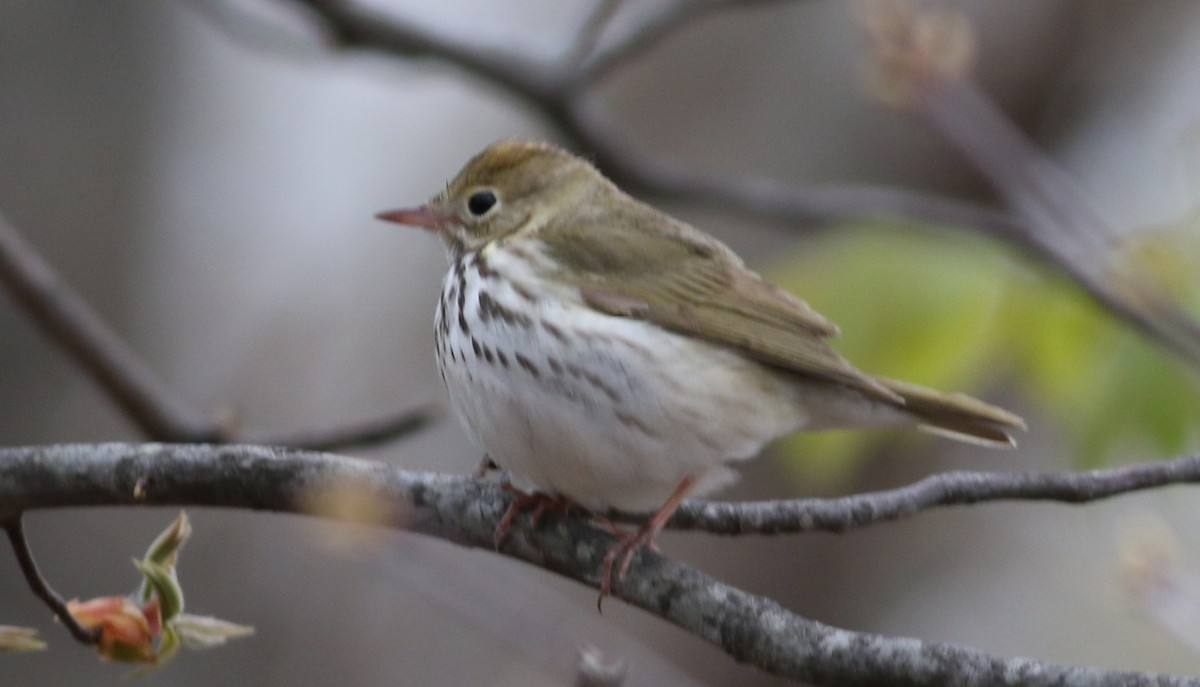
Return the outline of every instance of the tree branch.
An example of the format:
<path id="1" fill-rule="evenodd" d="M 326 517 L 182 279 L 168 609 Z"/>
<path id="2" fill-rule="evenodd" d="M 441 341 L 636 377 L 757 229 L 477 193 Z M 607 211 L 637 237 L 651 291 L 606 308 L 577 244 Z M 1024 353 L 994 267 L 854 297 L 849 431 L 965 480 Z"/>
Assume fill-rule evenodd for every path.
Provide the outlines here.
<path id="1" fill-rule="evenodd" d="M 578 80 L 582 82 L 598 82 L 627 63 L 639 57 L 671 34 L 706 15 L 733 7 L 745 7 L 779 2 L 783 0 L 676 0 L 644 18 L 622 37 L 606 48 L 595 53 L 590 60 L 586 61 L 578 73 Z"/>
<path id="2" fill-rule="evenodd" d="M 511 496 L 498 486 L 464 477 L 404 471 L 379 463 L 325 454 L 252 446 L 160 445 L 103 444 L 0 449 L 0 518 L 11 518 L 27 510 L 79 506 L 149 505 L 204 506 L 305 513 L 315 491 L 346 488 L 398 504 L 387 522 L 372 523 L 434 536 L 468 546 L 491 550 L 492 534 Z M 842 630 L 793 614 L 773 601 L 733 588 L 691 567 L 650 552 L 638 552 L 628 578 L 615 584 L 614 595 L 719 646 L 734 658 L 776 674 L 820 685 L 955 685 L 1200 686 L 1200 679 L 1062 666 L 1020 658 L 1003 658 L 962 646 Z M 598 589 L 601 560 L 617 539 L 581 520 L 547 513 L 537 528 L 515 527 L 499 552 Z M 1070 500 L 1100 498 L 1117 492 L 1098 487 L 1094 492 L 1058 491 Z M 1008 492 L 1039 493 L 1040 486 Z"/>
<path id="3" fill-rule="evenodd" d="M 622 0 L 596 0 L 592 10 L 580 26 L 563 59 L 571 69 L 575 69 L 594 53 L 597 44 L 620 7 Z"/>
<path id="4" fill-rule="evenodd" d="M 391 442 L 427 427 L 442 417 L 443 413 L 441 407 L 431 402 L 414 408 L 397 411 L 374 417 L 349 422 L 343 425 L 306 431 L 276 434 L 240 432 L 235 439 L 240 442 L 286 447 L 305 450 L 323 451 L 373 447 Z"/>
<path id="5" fill-rule="evenodd" d="M 698 501 L 685 502 L 670 521 L 669 528 L 732 535 L 797 533 L 817 530 L 839 532 L 903 518 L 932 508 L 1004 500 L 1041 501 L 1080 504 L 1127 493 L 1178 484 L 1200 483 L 1200 455 L 1172 460 L 1075 473 L 1009 472 L 951 472 L 933 475 L 901 488 L 836 498 L 733 503 Z M 630 514 L 612 514 L 612 519 L 634 522 L 638 517 Z"/>
<path id="6" fill-rule="evenodd" d="M 66 285 L 7 221 L 0 215 L 0 280 L 33 321 L 56 343 L 64 348 L 107 393 L 130 420 L 149 437 L 168 437 L 178 441 L 221 441 L 224 433 L 212 420 L 193 413 L 176 400 L 166 387 L 145 364 L 79 296 Z"/>
<path id="7" fill-rule="evenodd" d="M 333 44 L 342 48 L 364 48 L 407 59 L 418 58 L 435 58 L 454 65 L 488 83 L 495 84 L 541 108 L 558 100 L 563 77 L 555 66 L 531 60 L 508 51 L 493 49 L 456 40 L 370 10 L 355 3 L 342 0 L 303 0 L 300 4 L 308 8 L 331 33 Z"/>
<path id="8" fill-rule="evenodd" d="M 1087 200 L 1071 177 L 1031 143 L 975 85 L 963 79 L 941 81 L 924 90 L 917 111 L 983 173 L 1007 200 L 1007 204 L 1025 221 L 1015 224 L 1010 240 L 1059 268 L 1089 295 L 1094 301 L 1147 337 L 1194 366 L 1200 366 L 1200 325 L 1171 298 L 1141 276 L 1114 269 L 1113 256 L 1120 242 L 1115 232 Z"/>
<path id="9" fill-rule="evenodd" d="M 397 439 L 427 426 L 438 414 L 433 406 L 427 405 L 337 427 L 319 429 L 288 435 L 244 434 L 233 429 L 234 424 L 194 413 L 175 397 L 133 350 L 129 348 L 88 304 L 67 285 L 7 221 L 0 214 L 0 281 L 34 324 L 72 357 L 147 438 L 175 442 L 226 442 L 242 436 L 255 442 L 321 450 L 374 445 Z"/>

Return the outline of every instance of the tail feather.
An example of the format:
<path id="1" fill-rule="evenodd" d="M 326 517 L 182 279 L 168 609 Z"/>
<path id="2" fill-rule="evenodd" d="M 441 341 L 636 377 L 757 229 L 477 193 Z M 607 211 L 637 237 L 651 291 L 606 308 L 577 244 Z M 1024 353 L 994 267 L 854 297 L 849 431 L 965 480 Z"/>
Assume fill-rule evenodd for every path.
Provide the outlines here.
<path id="1" fill-rule="evenodd" d="M 878 377 L 880 383 L 903 398 L 905 411 L 917 417 L 922 429 L 963 441 L 989 446 L 1014 447 L 1016 443 L 1010 430 L 1024 430 L 1026 426 L 1020 416 L 961 393 L 944 393 L 905 382 Z"/>

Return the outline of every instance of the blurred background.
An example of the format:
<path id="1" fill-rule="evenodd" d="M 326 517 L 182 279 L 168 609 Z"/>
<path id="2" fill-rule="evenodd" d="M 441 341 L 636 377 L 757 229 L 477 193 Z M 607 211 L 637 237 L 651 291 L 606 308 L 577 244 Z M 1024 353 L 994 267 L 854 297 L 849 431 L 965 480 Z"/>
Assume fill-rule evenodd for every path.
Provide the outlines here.
<path id="1" fill-rule="evenodd" d="M 201 409 L 234 410 L 250 428 L 279 431 L 334 424 L 443 398 L 433 359 L 432 315 L 445 258 L 433 238 L 372 220 L 373 213 L 428 198 L 480 147 L 503 137 L 554 138 L 542 118 L 492 87 L 441 63 L 325 50 L 308 17 L 288 1 L 0 2 L 0 210 L 185 401 Z M 947 469 L 1072 469 L 1177 456 L 1197 449 L 1200 406 L 1195 374 L 1094 307 L 1077 289 L 1010 249 L 952 228 L 866 221 L 803 231 L 674 202 L 663 207 L 711 232 L 843 326 L 838 348 L 866 370 L 975 394 L 1023 413 L 1031 428 L 1016 452 L 993 452 L 904 433 L 790 438 L 745 468 L 742 483 L 718 497 L 736 500 L 841 494 L 896 486 Z M 178 685 L 572 684 L 579 648 L 593 646 L 629 664 L 628 684 L 776 685 L 783 682 L 736 664 L 716 648 L 616 601 L 597 616 L 594 591 L 500 557 L 418 537 L 272 515 L 194 509 L 195 535 L 183 554 L 180 573 L 191 611 L 255 625 L 257 636 L 205 654 L 187 653 L 147 683 Z M 734 539 L 667 533 L 664 552 L 814 619 L 847 628 L 968 644 L 988 651 L 1078 664 L 1196 674 L 1200 667 L 1187 590 L 1200 572 L 1199 500 L 1189 489 L 1172 488 L 1091 505 L 1001 504 L 943 510 L 849 534 Z M 986 184 L 935 133 L 866 97 L 863 39 L 848 2 L 814 0 L 734 9 L 691 24 L 607 80 L 594 97 L 611 126 L 638 151 L 701 169 L 808 183 L 873 182 L 986 201 Z M 1200 173 L 1200 4 L 1016 0 L 960 3 L 979 35 L 977 79 L 1024 131 L 1071 174 L 1136 255 L 1193 300 Z M 80 370 L 0 295 L 0 445 L 139 439 L 138 435 Z M 100 510 L 34 513 L 26 525 L 44 571 L 68 598 L 125 593 L 139 581 L 129 562 L 174 515 L 171 510 Z M 462 39 L 547 58 L 560 54 L 593 5 L 582 1 L 387 1 L 379 10 Z M 52 644 L 49 652 L 0 657 L 5 685 L 58 685 L 117 681 L 125 666 L 102 666 L 49 619 L 10 561 L 0 561 L 0 624 L 36 625 Z M 467 473 L 480 459 L 450 418 L 414 437 L 357 454 L 414 469 Z"/>

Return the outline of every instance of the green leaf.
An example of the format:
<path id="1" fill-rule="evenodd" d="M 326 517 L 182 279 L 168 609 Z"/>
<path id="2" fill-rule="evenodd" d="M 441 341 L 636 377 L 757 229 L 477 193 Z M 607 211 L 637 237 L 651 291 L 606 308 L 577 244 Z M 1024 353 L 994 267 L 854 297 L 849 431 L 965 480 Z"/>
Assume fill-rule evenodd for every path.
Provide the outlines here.
<path id="1" fill-rule="evenodd" d="M 185 511 L 181 511 L 177 517 L 163 532 L 158 535 L 148 548 L 143 558 L 143 562 L 150 563 L 168 569 L 173 577 L 179 551 L 192 534 L 192 527 Z M 151 588 L 147 581 L 143 582 L 139 592 L 140 599 L 144 603 L 150 599 Z"/>
<path id="2" fill-rule="evenodd" d="M 174 566 L 178 552 L 190 537 L 192 533 L 192 527 L 185 511 L 181 511 L 177 517 L 163 532 L 158 535 L 148 548 L 143 560 L 161 565 Z"/>
<path id="3" fill-rule="evenodd" d="M 178 582 L 174 568 L 144 560 L 134 560 L 134 565 L 143 574 L 145 583 L 150 587 L 159 600 L 162 622 L 165 626 L 183 611 L 184 605 L 183 592 Z"/>
<path id="4" fill-rule="evenodd" d="M 800 296 L 840 326 L 843 335 L 830 343 L 861 369 L 869 373 L 899 378 L 947 390 L 974 391 L 1004 373 L 994 362 L 1002 350 L 996 332 L 1006 301 L 1008 258 L 987 243 L 969 237 L 888 227 L 848 227 L 810 245 L 768 273 L 773 282 Z M 842 431 L 811 434 L 800 432 L 780 441 L 778 450 L 796 458 L 788 465 L 809 488 L 831 490 L 854 471 L 861 456 L 883 442 L 894 442 L 904 434 L 893 432 Z"/>
<path id="5" fill-rule="evenodd" d="M 1092 465 L 1131 455 L 1153 458 L 1195 450 L 1200 443 L 1200 384 L 1196 376 L 1095 303 L 1074 284 L 1052 272 L 1037 272 L 991 241 L 910 225 L 876 223 L 841 227 L 813 241 L 769 271 L 772 280 L 803 298 L 842 328 L 843 336 L 831 343 L 860 369 L 949 391 L 961 391 L 989 399 L 988 385 L 1002 382 L 1007 393 L 1023 397 L 1022 413 L 1035 431 L 1061 434 L 1072 448 L 1075 465 Z M 1127 264 L 1113 268 L 1114 288 L 1166 288 L 1180 303 L 1200 305 L 1200 235 L 1193 217 L 1188 225 L 1153 234 L 1128 248 Z M 783 453 L 799 456 L 792 468 L 809 480 L 830 480 L 851 472 L 862 454 L 901 435 L 881 432 L 841 432 L 825 435 L 788 437 L 777 445 Z"/>

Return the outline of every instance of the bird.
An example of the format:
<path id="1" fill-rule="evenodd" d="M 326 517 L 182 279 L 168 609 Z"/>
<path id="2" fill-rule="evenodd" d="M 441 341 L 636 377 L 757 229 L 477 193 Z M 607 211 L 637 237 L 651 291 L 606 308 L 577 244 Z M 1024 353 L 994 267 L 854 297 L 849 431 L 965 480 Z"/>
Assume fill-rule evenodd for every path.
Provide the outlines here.
<path id="1" fill-rule="evenodd" d="M 623 192 L 586 159 L 550 143 L 504 139 L 475 154 L 444 188 L 423 205 L 378 213 L 379 219 L 429 230 L 441 240 L 449 261 L 435 312 L 435 356 L 454 413 L 487 461 L 502 469 L 518 493 L 496 528 L 497 547 L 521 509 L 569 502 L 599 515 L 612 510 L 651 514 L 636 531 L 623 533 L 603 560 L 601 600 L 626 573 L 637 550 L 655 547 L 655 540 L 684 498 L 707 495 L 736 479 L 734 464 L 756 456 L 769 441 L 798 430 L 914 427 L 987 446 L 1014 447 L 1013 431 L 1026 427 L 1018 415 L 963 394 L 942 392 L 860 371 L 828 345 L 839 329 L 802 300 L 765 280 L 718 239 Z"/>

